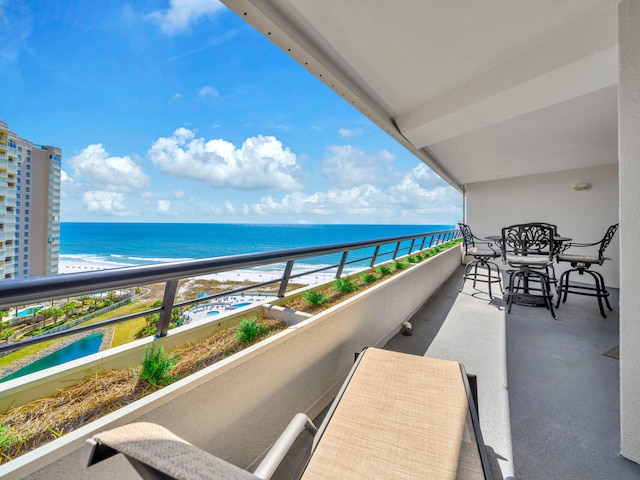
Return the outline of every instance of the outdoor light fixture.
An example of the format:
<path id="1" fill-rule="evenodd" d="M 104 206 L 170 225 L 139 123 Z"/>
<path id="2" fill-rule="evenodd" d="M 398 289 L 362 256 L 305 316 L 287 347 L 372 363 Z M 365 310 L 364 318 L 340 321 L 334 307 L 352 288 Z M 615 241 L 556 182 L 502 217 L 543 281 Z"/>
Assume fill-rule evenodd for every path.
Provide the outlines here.
<path id="1" fill-rule="evenodd" d="M 587 191 L 591 190 L 592 186 L 591 184 L 587 183 L 577 183 L 572 186 L 572 190 L 577 191 Z"/>

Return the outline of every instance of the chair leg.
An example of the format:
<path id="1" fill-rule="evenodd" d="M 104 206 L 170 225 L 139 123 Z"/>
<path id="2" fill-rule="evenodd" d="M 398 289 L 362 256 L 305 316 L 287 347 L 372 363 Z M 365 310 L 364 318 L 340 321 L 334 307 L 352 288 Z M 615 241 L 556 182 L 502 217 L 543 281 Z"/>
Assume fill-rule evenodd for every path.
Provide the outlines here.
<path id="1" fill-rule="evenodd" d="M 607 306 L 610 311 L 614 311 L 613 310 L 609 303 L 608 298 L 609 295 L 605 285 L 603 276 L 598 272 L 594 271 L 590 273 L 592 273 L 597 276 L 600 282 L 600 290 Z"/>
<path id="2" fill-rule="evenodd" d="M 591 275 L 595 282 L 595 291 L 596 291 L 595 295 L 597 298 L 600 311 L 602 317 L 606 319 L 606 315 L 604 310 L 603 303 L 602 299 L 606 297 L 604 293 L 604 289 L 603 288 L 604 282 L 600 275 L 596 272 L 588 270 L 584 270 Z"/>
<path id="3" fill-rule="evenodd" d="M 498 283 L 501 293 L 504 294 L 504 291 L 502 285 L 502 280 L 500 272 L 500 270 L 497 264 L 493 262 L 486 262 L 489 276 L 489 279 L 493 278 L 493 271 L 491 267 L 491 266 L 495 267 L 495 277 L 499 280 L 495 283 Z"/>

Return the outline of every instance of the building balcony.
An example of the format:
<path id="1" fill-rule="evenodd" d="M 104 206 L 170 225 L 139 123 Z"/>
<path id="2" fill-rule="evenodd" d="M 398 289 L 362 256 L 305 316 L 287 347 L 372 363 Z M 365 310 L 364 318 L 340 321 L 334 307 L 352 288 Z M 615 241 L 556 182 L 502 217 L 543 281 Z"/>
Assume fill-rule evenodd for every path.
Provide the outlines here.
<path id="1" fill-rule="evenodd" d="M 303 322 L 192 377 L 188 377 L 138 402 L 139 409 L 131 406 L 60 438 L 41 451 L 34 451 L 1 467 L 0 472 L 8 478 L 21 478 L 29 473 L 37 477 L 90 478 L 135 478 L 118 457 L 89 472 L 80 468 L 77 456 L 85 438 L 101 430 L 138 420 L 160 423 L 193 444 L 250 471 L 297 411 L 319 416 L 335 394 L 358 351 L 365 346 L 379 346 L 408 353 L 459 361 L 478 381 L 480 422 L 495 478 L 638 478 L 640 467 L 618 456 L 619 419 L 618 386 L 619 360 L 602 354 L 619 344 L 617 290 L 611 288 L 613 312 L 602 320 L 595 299 L 572 295 L 557 311 L 557 321 L 543 308 L 517 306 L 507 315 L 502 298 L 490 298 L 482 286 L 475 290 L 469 281 L 461 293 L 462 268 L 460 251 L 451 250 L 434 258 L 437 262 L 414 265 L 395 280 Z M 46 382 L 33 376 L 0 388 L 0 399 L 16 399 L 18 384 Z M 103 366 L 126 355 L 122 347 L 117 353 L 93 355 L 91 360 Z M 71 375 L 58 366 L 45 380 L 55 386 Z M 399 324 L 408 319 L 413 324 L 412 336 L 397 335 Z M 173 345 L 180 341 L 175 329 L 166 338 Z M 137 342 L 138 351 L 152 339 Z"/>

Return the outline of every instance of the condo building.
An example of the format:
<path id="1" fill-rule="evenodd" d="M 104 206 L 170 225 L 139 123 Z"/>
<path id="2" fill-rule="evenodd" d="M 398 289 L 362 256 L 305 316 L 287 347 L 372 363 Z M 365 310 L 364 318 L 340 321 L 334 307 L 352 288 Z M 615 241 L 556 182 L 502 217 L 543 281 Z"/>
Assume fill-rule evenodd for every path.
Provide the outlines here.
<path id="1" fill-rule="evenodd" d="M 54 274 L 58 273 L 61 155 L 61 151 L 58 147 L 37 145 L 9 130 L 7 123 L 0 120 L 0 279 L 9 279 Z"/>

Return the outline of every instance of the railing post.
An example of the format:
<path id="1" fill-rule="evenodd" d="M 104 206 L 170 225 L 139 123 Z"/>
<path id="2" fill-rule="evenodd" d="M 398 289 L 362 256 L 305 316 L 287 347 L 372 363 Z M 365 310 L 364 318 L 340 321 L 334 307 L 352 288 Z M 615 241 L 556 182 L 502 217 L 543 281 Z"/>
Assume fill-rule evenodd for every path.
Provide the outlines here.
<path id="1" fill-rule="evenodd" d="M 422 241 L 421 243 L 420 250 L 421 252 L 424 248 L 424 247 L 426 240 L 426 234 L 423 238 L 422 236 Z"/>
<path id="2" fill-rule="evenodd" d="M 434 235 L 432 234 L 430 238 L 429 247 L 429 248 L 433 246 L 434 239 Z"/>
<path id="3" fill-rule="evenodd" d="M 370 267 L 374 267 L 376 263 L 380 248 L 380 245 L 377 245 L 373 254 L 371 264 L 370 262 Z"/>
<path id="4" fill-rule="evenodd" d="M 340 278 L 347 260 L 348 255 L 349 251 L 345 251 L 342 256 L 340 264 L 336 273 L 336 278 Z"/>
<path id="5" fill-rule="evenodd" d="M 156 337 L 163 337 L 167 335 L 176 294 L 178 282 L 178 279 L 173 279 L 166 282 L 162 306 L 158 322 Z"/>
<path id="6" fill-rule="evenodd" d="M 295 260 L 289 260 L 286 265 L 282 280 L 281 281 L 278 293 L 278 297 L 282 297 L 284 296 L 290 279 L 294 264 Z"/>
<path id="7" fill-rule="evenodd" d="M 397 242 L 395 250 L 392 258 L 395 259 L 396 259 L 399 251 L 401 242 Z"/>
<path id="8" fill-rule="evenodd" d="M 415 239 L 416 238 L 412 239 L 408 254 L 411 255 L 412 252 L 415 245 Z"/>

